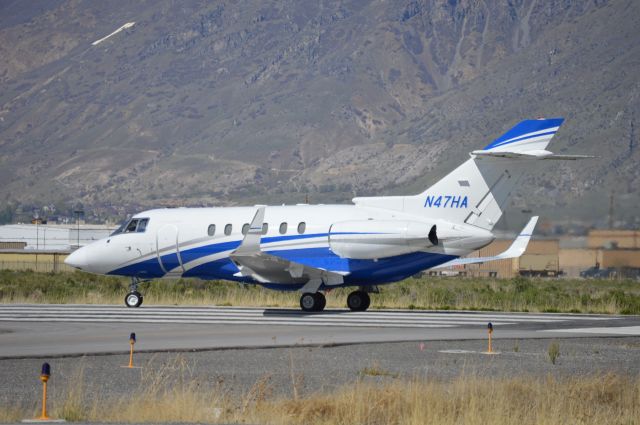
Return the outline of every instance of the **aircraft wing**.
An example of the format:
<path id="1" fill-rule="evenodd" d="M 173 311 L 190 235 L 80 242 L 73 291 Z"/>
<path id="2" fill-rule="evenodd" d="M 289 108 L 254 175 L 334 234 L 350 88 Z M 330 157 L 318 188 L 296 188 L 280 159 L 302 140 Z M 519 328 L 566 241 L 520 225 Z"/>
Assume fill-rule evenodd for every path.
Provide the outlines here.
<path id="1" fill-rule="evenodd" d="M 464 258 L 452 260 L 436 267 L 433 269 L 439 269 L 452 266 L 487 262 L 497 260 L 515 258 L 520 257 L 525 252 L 533 231 L 538 220 L 539 216 L 533 216 L 513 242 L 509 248 L 496 256 L 488 257 Z"/>
<path id="2" fill-rule="evenodd" d="M 244 238 L 239 247 L 229 255 L 231 259 L 240 271 L 235 276 L 250 277 L 262 283 L 297 283 L 310 285 L 310 291 L 314 292 L 323 283 L 327 285 L 337 285 L 344 282 L 343 276 L 349 273 L 338 273 L 312 267 L 263 252 L 260 247 L 260 243 L 262 232 L 262 227 L 264 220 L 265 206 L 258 206 L 256 213 Z"/>

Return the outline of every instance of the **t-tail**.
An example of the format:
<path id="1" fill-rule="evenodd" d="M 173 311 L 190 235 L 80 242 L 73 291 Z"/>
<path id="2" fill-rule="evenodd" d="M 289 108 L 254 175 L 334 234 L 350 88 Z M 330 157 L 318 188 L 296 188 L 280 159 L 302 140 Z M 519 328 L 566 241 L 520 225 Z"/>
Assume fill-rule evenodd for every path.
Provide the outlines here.
<path id="1" fill-rule="evenodd" d="M 446 220 L 451 223 L 464 223 L 491 231 L 502 215 L 504 207 L 512 192 L 524 173 L 534 168 L 537 160 L 560 159 L 580 159 L 589 157 L 578 155 L 556 155 L 546 149 L 563 122 L 561 118 L 522 121 L 503 135 L 490 143 L 482 149 L 471 152 L 468 160 L 419 195 L 412 196 L 355 198 L 354 202 L 359 205 L 399 210 L 410 214 L 427 216 L 431 218 Z"/>

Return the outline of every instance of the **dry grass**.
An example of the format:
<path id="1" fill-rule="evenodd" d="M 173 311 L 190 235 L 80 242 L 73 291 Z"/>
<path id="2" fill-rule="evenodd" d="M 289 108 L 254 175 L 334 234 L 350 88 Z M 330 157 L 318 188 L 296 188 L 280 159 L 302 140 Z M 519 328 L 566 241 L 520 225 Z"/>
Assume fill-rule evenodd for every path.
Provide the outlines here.
<path id="1" fill-rule="evenodd" d="M 463 375 L 451 381 L 428 380 L 424 378 L 404 379 L 386 378 L 381 385 L 357 378 L 354 383 L 324 392 L 300 395 L 296 398 L 275 396 L 269 376 L 265 376 L 241 396 L 232 397 L 229 391 L 220 385 L 210 385 L 201 377 L 195 376 L 187 363 L 178 355 L 175 362 L 159 369 L 145 368 L 140 386 L 133 394 L 115 396 L 97 395 L 89 399 L 82 365 L 62 390 L 63 395 L 51 408 L 51 416 L 64 418 L 70 421 L 136 423 L 154 422 L 197 423 L 325 424 L 338 424 L 510 424 L 640 424 L 640 379 L 612 374 L 565 378 L 537 378 L 527 377 L 494 379 Z M 28 412 L 0 406 L 0 421 L 11 421 L 30 416 Z M 30 413 L 34 415 L 38 412 L 35 407 Z"/>
<path id="2" fill-rule="evenodd" d="M 501 280 L 485 278 L 426 278 L 408 279 L 396 284 L 383 286 L 380 294 L 372 295 L 372 308 L 487 310 L 512 311 L 601 313 L 618 314 L 640 314 L 640 284 L 630 280 L 554 280 L 517 278 Z M 98 276 L 82 273 L 44 273 L 0 271 L 0 303 L 49 303 L 122 304 L 128 285 L 127 280 L 122 278 Z M 268 290 L 258 286 L 219 281 L 203 281 L 195 279 L 161 280 L 142 283 L 141 288 L 146 304 L 163 305 L 206 305 L 229 306 L 281 307 L 299 308 L 299 293 Z M 327 296 L 327 308 L 344 308 L 347 294 L 354 288 L 332 290 Z"/>

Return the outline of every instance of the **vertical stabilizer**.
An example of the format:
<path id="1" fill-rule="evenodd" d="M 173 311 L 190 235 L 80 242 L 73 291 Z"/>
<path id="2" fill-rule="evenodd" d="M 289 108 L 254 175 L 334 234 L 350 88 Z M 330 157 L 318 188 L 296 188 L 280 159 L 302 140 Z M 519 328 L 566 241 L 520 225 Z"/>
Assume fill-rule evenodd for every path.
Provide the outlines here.
<path id="1" fill-rule="evenodd" d="M 410 214 L 427 216 L 430 218 L 441 219 L 454 223 L 464 223 L 488 230 L 493 228 L 502 215 L 505 205 L 523 174 L 531 168 L 541 156 L 541 152 L 549 154 L 545 149 L 563 122 L 562 117 L 553 119 L 524 120 L 479 151 L 474 151 L 469 159 L 421 194 L 413 196 L 365 198 L 355 198 L 354 202 L 358 205 L 399 210 Z"/>
<path id="2" fill-rule="evenodd" d="M 406 205 L 408 212 L 420 213 L 454 222 L 462 222 L 488 230 L 492 229 L 501 217 L 505 206 L 512 192 L 524 173 L 532 168 L 531 166 L 536 163 L 536 159 L 518 158 L 486 157 L 471 155 L 471 158 L 421 194 L 414 197 L 413 202 Z M 563 122 L 561 118 L 556 119 L 524 120 L 485 147 L 482 151 L 497 152 L 512 152 L 523 153 L 544 150 Z"/>

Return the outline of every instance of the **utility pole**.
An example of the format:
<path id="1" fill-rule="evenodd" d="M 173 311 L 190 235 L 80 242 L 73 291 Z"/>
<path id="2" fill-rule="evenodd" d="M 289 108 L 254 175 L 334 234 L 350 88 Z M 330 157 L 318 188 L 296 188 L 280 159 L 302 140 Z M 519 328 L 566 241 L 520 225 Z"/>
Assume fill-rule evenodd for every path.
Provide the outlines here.
<path id="1" fill-rule="evenodd" d="M 631 155 L 633 152 L 635 135 L 634 128 L 634 118 L 632 114 L 630 125 L 629 148 L 629 154 Z"/>
<path id="2" fill-rule="evenodd" d="M 39 250 L 39 212 L 36 208 L 34 211 L 34 215 L 36 227 L 36 251 Z"/>
<path id="3" fill-rule="evenodd" d="M 609 229 L 613 229 L 613 224 L 614 204 L 614 193 L 613 189 L 610 195 L 609 210 L 609 218 L 608 216 L 609 222 Z"/>
<path id="4" fill-rule="evenodd" d="M 76 210 L 74 212 L 77 216 L 77 248 L 80 248 L 79 242 L 80 228 L 80 216 L 84 214 L 84 211 L 80 209 Z"/>

